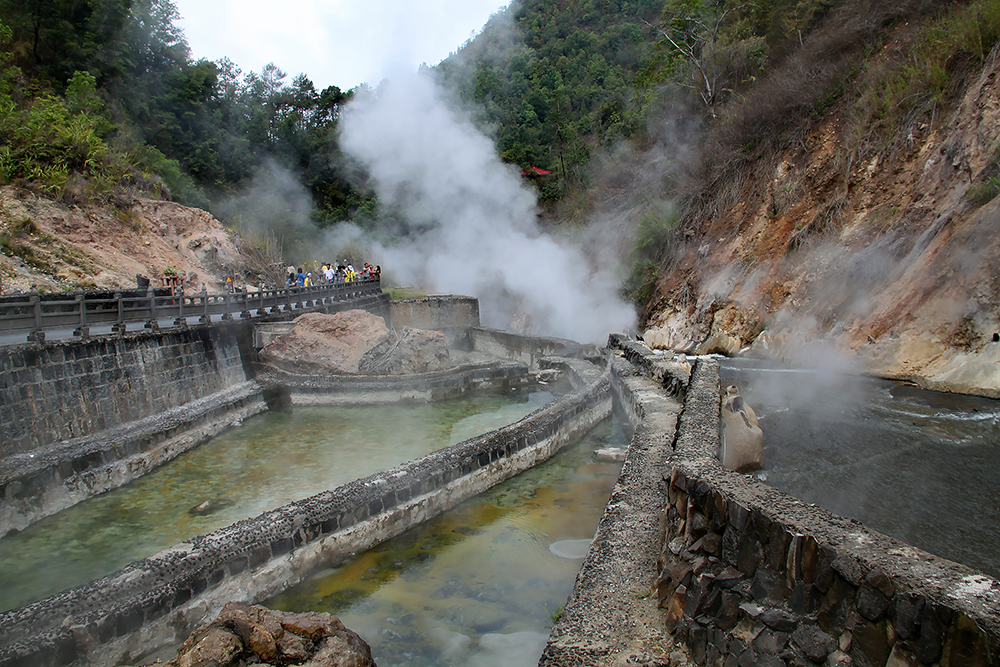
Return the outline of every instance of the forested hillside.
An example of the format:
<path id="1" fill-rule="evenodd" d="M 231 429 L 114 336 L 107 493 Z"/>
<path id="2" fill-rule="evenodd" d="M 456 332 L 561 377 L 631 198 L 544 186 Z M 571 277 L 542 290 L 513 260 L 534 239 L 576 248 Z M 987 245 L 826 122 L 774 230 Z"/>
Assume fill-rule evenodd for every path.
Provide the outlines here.
<path id="1" fill-rule="evenodd" d="M 137 191 L 207 208 L 211 201 L 239 191 L 252 178 L 264 159 L 272 159 L 294 172 L 313 195 L 317 225 L 349 218 L 367 203 L 350 185 L 345 165 L 337 153 L 335 137 L 338 111 L 351 95 L 333 86 L 319 92 L 304 73 L 292 78 L 272 64 L 259 73 L 243 73 L 232 61 L 194 61 L 176 21 L 178 12 L 170 0 L 1 0 L 0 5 L 0 42 L 3 58 L 0 80 L 0 181 L 20 181 L 69 200 L 105 200 Z"/>
<path id="2" fill-rule="evenodd" d="M 491 19 L 481 34 L 440 65 L 446 80 L 468 101 L 482 127 L 493 134 L 501 158 L 527 168 L 535 165 L 555 174 L 541 186 L 542 201 L 559 199 L 568 183 L 585 183 L 588 163 L 593 149 L 635 136 L 643 128 L 645 96 L 635 87 L 639 75 L 654 66 L 655 26 L 663 9 L 663 0 L 579 0 L 571 3 L 554 0 L 522 0 Z"/>
<path id="3" fill-rule="evenodd" d="M 259 72 L 242 72 L 236 62 L 192 60 L 172 0 L 0 0 L 0 102 L 0 183 L 24 183 L 71 202 L 113 202 L 134 192 L 206 208 L 240 193 L 263 165 L 277 165 L 303 184 L 312 197 L 310 219 L 319 228 L 347 219 L 370 229 L 382 214 L 364 176 L 346 162 L 337 141 L 338 114 L 353 93 L 333 86 L 318 91 L 305 72 L 291 77 L 274 64 Z M 662 0 L 523 0 L 496 14 L 479 35 L 438 67 L 446 83 L 468 102 L 481 126 L 495 137 L 499 155 L 524 169 L 535 166 L 554 173 L 538 183 L 542 201 L 552 202 L 564 194 L 568 184 L 584 187 L 592 149 L 636 136 L 643 129 L 646 92 L 634 86 L 642 73 L 654 71 L 655 28 L 662 10 Z M 238 208 L 215 206 L 215 213 L 232 218 L 240 216 Z"/>

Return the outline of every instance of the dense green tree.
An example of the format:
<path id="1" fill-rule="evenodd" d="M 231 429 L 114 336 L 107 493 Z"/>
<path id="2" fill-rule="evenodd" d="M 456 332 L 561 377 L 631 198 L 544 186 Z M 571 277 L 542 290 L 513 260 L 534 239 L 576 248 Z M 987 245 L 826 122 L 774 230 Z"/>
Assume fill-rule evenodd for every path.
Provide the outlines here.
<path id="1" fill-rule="evenodd" d="M 586 168 L 592 148 L 632 136 L 641 126 L 643 100 L 633 95 L 636 76 L 649 65 L 656 39 L 651 24 L 659 20 L 663 0 L 520 0 L 490 21 L 479 36 L 440 65 L 446 79 L 463 97 L 481 108 L 477 121 L 494 133 L 501 157 L 524 168 L 539 166 L 555 173 L 538 184 L 544 200 L 559 196 L 568 184 L 584 184 L 588 178 Z M 507 26 L 511 19 L 516 27 L 512 39 Z"/>
<path id="2" fill-rule="evenodd" d="M 76 71 L 93 70 L 100 78 L 116 71 L 120 65 L 116 53 L 121 33 L 130 16 L 130 0 L 0 0 L 0 16 L 12 31 L 8 46 L 16 64 L 28 75 L 56 88 L 59 92 Z"/>
<path id="3" fill-rule="evenodd" d="M 335 136 L 340 109 L 351 97 L 334 85 L 320 92 L 304 73 L 290 78 L 276 65 L 270 64 L 258 72 L 243 73 L 232 61 L 192 60 L 172 0 L 0 0 L 0 15 L 10 24 L 2 51 L 17 73 L 6 87 L 11 113 L 43 112 L 55 119 L 64 111 L 79 124 L 85 119 L 93 135 L 114 155 L 126 156 L 141 180 L 154 183 L 158 177 L 175 199 L 208 208 L 212 198 L 235 193 L 245 187 L 266 159 L 301 177 L 313 195 L 318 220 L 324 224 L 371 211 L 370 195 L 353 192 L 351 174 L 345 173 Z M 46 187 L 69 183 L 76 168 L 68 163 L 53 168 Z M 41 172 L 14 169 L 0 175 L 7 180 Z M 44 163 L 45 150 L 38 157 Z"/>

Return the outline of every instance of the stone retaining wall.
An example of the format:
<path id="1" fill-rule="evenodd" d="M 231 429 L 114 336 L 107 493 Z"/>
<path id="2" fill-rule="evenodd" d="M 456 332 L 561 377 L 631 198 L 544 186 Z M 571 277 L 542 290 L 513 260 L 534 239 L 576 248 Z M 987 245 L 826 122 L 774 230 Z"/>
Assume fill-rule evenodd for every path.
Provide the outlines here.
<path id="1" fill-rule="evenodd" d="M 623 396 L 633 417 L 634 433 L 618 480 L 611 494 L 591 547 L 582 565 L 573 590 L 558 621 L 554 625 L 539 663 L 540 667 L 567 667 L 585 665 L 659 665 L 667 662 L 655 662 L 657 655 L 664 657 L 671 644 L 663 628 L 664 615 L 650 594 L 650 586 L 657 574 L 657 557 L 662 539 L 662 521 L 667 506 L 662 471 L 671 449 L 681 402 L 664 389 L 663 384 L 647 377 L 626 361 L 615 359 L 610 365 L 610 382 L 617 405 Z"/>
<path id="2" fill-rule="evenodd" d="M 206 326 L 157 332 L 130 333 L 121 337 L 110 336 L 81 341 L 29 344 L 0 347 L 0 458 L 33 452 L 56 443 L 88 435 L 170 410 L 248 380 L 241 347 L 249 349 L 249 326 L 236 324 L 228 326 Z"/>
<path id="3" fill-rule="evenodd" d="M 258 601 L 272 596 L 303 579 L 314 565 L 335 563 L 426 520 L 493 485 L 545 460 L 608 416 L 611 410 L 608 375 L 603 373 L 596 381 L 538 410 L 517 423 L 439 451 L 412 462 L 317 495 L 176 546 L 153 557 L 138 561 L 110 576 L 0 615 L 0 667 L 18 665 L 115 664 L 139 659 L 142 654 L 186 635 L 198 624 L 217 613 L 224 602 L 232 600 Z"/>
<path id="4" fill-rule="evenodd" d="M 668 481 L 663 535 L 656 576 L 649 582 L 664 617 L 664 629 L 689 650 L 689 660 L 699 665 L 805 666 L 818 664 L 893 667 L 924 665 L 995 665 L 1000 659 L 1000 584 L 981 573 L 921 551 L 844 518 L 791 497 L 751 476 L 725 470 L 718 461 L 720 392 L 717 360 L 699 357 L 688 385 L 674 450 L 662 472 Z M 643 359 L 637 365 L 648 373 L 657 361 L 654 354 L 633 341 L 612 338 L 611 344 Z M 644 390 L 613 382 L 620 403 L 641 403 Z"/>
<path id="5" fill-rule="evenodd" d="M 158 415 L 104 431 L 96 435 L 73 439 L 31 454 L 21 455 L 0 460 L 0 537 L 12 530 L 20 530 L 45 517 L 67 508 L 90 497 L 121 486 L 149 472 L 159 465 L 198 445 L 233 425 L 267 409 L 263 391 L 257 383 L 249 380 Z"/>
<path id="6" fill-rule="evenodd" d="M 256 356 L 253 346 L 253 322 L 245 321 L 102 336 L 81 340 L 0 347 L 0 536 L 137 478 L 240 421 L 267 409 L 266 390 L 254 381 Z M 388 315 L 389 295 L 382 293 L 324 304 L 316 302 L 305 308 L 264 317 L 270 322 L 317 310 L 332 312 L 358 307 L 382 316 Z"/>
<path id="7" fill-rule="evenodd" d="M 538 369 L 540 361 L 546 357 L 581 357 L 587 355 L 590 348 L 594 356 L 598 356 L 597 348 L 593 346 L 585 346 L 571 340 L 524 335 L 498 330 L 473 327 L 469 329 L 469 339 L 473 350 L 492 356 L 505 358 L 523 363 L 533 370 Z"/>
<path id="8" fill-rule="evenodd" d="M 450 343 L 458 332 L 464 335 L 467 328 L 480 326 L 479 302 L 477 298 L 449 295 L 437 295 L 419 298 L 405 299 L 395 299 L 390 302 L 387 323 L 396 328 L 408 327 L 418 329 L 444 331 Z"/>

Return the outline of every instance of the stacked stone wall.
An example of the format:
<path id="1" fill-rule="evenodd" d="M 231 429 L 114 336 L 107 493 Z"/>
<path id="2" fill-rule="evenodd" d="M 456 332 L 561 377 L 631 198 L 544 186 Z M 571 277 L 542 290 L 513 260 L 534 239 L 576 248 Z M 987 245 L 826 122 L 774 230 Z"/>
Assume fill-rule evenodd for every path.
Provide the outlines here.
<path id="1" fill-rule="evenodd" d="M 256 371 L 252 321 L 247 320 L 103 336 L 80 340 L 0 347 L 0 536 L 139 477 L 236 423 L 267 409 L 266 390 L 253 380 Z M 389 295 L 380 293 L 367 296 L 349 296 L 326 303 L 315 301 L 297 309 L 268 315 L 261 320 L 280 321 L 308 311 L 362 308 L 383 316 L 388 314 Z"/>
<path id="2" fill-rule="evenodd" d="M 717 360 L 701 357 L 694 370 L 678 430 L 676 449 L 668 464 L 666 525 L 653 593 L 666 614 L 666 629 L 687 646 L 692 660 L 697 665 L 758 665 L 769 667 L 828 665 L 887 667 L 996 665 L 1000 648 L 1000 584 L 967 567 L 941 559 L 869 529 L 859 523 L 797 500 L 753 477 L 724 470 L 717 459 L 719 432 L 719 385 Z"/>
<path id="3" fill-rule="evenodd" d="M 242 325 L 181 329 L 155 333 L 140 333 L 78 341 L 0 347 L 0 458 L 31 452 L 59 442 L 91 434 L 167 411 L 247 380 L 240 348 L 249 330 Z"/>
<path id="4" fill-rule="evenodd" d="M 626 403 L 633 418 L 634 432 L 621 472 L 607 504 L 591 547 L 582 565 L 573 590 L 558 620 L 554 625 L 539 663 L 540 667 L 575 667 L 583 665 L 666 665 L 667 651 L 659 650 L 670 644 L 664 629 L 664 617 L 650 593 L 650 584 L 657 576 L 657 559 L 662 538 L 666 499 L 663 471 L 667 456 L 671 453 L 681 404 L 677 397 L 662 391 L 663 384 L 648 377 L 624 360 L 612 358 L 609 366 L 612 394 L 629 396 Z"/>

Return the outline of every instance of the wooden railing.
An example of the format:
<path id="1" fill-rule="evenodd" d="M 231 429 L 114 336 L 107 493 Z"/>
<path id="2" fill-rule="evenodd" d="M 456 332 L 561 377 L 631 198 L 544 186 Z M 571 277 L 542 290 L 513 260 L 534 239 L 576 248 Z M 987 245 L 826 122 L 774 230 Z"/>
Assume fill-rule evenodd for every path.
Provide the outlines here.
<path id="1" fill-rule="evenodd" d="M 122 290 L 103 292 L 78 290 L 70 293 L 43 294 L 33 291 L 18 297 L 3 297 L 0 301 L 0 334 L 26 334 L 29 341 L 44 341 L 46 331 L 72 329 L 75 336 L 85 337 L 90 335 L 90 327 L 110 324 L 112 332 L 124 332 L 129 323 L 143 322 L 147 328 L 157 328 L 162 319 L 172 319 L 174 325 L 186 325 L 190 317 L 197 317 L 199 322 L 211 322 L 214 317 L 225 320 L 260 317 L 277 313 L 310 308 L 381 292 L 380 279 L 373 278 L 303 287 L 263 288 L 257 291 L 239 291 L 231 293 L 211 294 L 204 290 L 198 293 L 172 294 L 170 289 Z"/>

